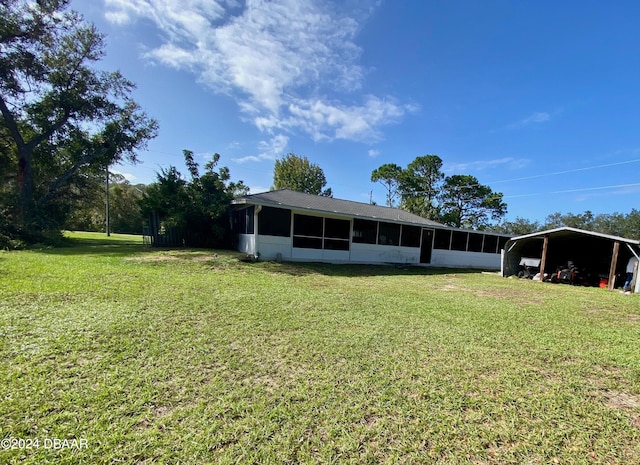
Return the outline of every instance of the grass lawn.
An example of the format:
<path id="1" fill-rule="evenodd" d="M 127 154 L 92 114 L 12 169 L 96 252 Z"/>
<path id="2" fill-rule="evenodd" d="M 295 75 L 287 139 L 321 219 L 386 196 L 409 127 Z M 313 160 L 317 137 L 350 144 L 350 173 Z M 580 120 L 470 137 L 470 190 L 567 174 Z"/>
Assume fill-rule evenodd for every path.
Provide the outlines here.
<path id="1" fill-rule="evenodd" d="M 243 464 L 247 463 L 406 464 L 640 464 L 640 298 L 600 289 L 536 283 L 475 272 L 372 266 L 245 263 L 235 253 L 198 250 L 167 251 L 144 248 L 139 238 L 73 233 L 71 247 L 0 253 L 0 440 L 0 464 Z"/>

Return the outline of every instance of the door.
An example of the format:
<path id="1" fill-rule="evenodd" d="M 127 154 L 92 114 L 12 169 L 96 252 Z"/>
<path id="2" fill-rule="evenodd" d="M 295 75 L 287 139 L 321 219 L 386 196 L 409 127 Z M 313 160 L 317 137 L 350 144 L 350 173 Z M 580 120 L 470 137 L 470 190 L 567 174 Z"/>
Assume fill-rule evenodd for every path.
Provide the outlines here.
<path id="1" fill-rule="evenodd" d="M 421 245 L 420 258 L 420 263 L 428 264 L 431 262 L 432 248 L 434 233 L 434 229 L 422 229 Z"/>

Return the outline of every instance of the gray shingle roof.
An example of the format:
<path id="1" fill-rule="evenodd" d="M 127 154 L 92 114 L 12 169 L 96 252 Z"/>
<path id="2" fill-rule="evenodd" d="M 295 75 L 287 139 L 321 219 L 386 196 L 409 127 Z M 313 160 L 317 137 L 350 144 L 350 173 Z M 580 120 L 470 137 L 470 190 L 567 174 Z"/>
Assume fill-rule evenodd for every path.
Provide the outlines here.
<path id="1" fill-rule="evenodd" d="M 286 207 L 318 213 L 328 213 L 343 216 L 354 217 L 430 226 L 445 226 L 440 223 L 427 219 L 399 209 L 346 200 L 338 199 L 303 193 L 286 189 L 279 190 L 239 197 L 233 200 L 231 204 L 240 205 L 245 204 L 278 207 Z"/>

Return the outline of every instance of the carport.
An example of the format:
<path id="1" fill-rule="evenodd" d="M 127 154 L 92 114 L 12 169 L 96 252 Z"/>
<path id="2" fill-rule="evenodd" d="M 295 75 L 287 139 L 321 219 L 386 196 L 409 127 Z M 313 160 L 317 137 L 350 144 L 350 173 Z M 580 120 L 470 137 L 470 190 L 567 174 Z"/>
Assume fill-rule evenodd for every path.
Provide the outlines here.
<path id="1" fill-rule="evenodd" d="M 502 275 L 505 277 L 517 275 L 522 268 L 520 264 L 525 258 L 540 259 L 539 265 L 541 276 L 545 273 L 551 275 L 569 263 L 573 263 L 581 274 L 582 285 L 604 285 L 613 291 L 626 274 L 627 261 L 633 256 L 640 258 L 640 241 L 567 227 L 563 227 L 511 238 L 505 245 L 502 266 Z M 640 292 L 640 282 L 636 268 L 633 287 L 635 293 Z"/>

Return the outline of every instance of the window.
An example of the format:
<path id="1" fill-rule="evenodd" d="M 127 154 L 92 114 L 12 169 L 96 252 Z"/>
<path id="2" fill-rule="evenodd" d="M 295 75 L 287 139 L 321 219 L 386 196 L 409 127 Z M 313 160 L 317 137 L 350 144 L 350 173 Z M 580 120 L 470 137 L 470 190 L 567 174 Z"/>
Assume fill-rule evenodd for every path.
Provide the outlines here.
<path id="1" fill-rule="evenodd" d="M 451 241 L 451 230 L 446 230 L 436 229 L 434 239 L 434 248 L 442 250 L 449 250 Z"/>
<path id="2" fill-rule="evenodd" d="M 335 219 L 329 218 L 325 218 L 325 231 L 324 236 L 328 238 L 349 240 L 350 226 L 350 221 L 346 220 Z"/>
<path id="3" fill-rule="evenodd" d="M 485 253 L 497 253 L 498 236 L 486 235 L 484 240 L 483 251 Z"/>
<path id="4" fill-rule="evenodd" d="M 294 235 L 293 240 L 293 247 L 300 248 L 318 249 L 322 249 L 322 238 L 316 238 L 297 236 Z"/>
<path id="5" fill-rule="evenodd" d="M 323 218 L 314 216 L 295 214 L 294 217 L 294 235 L 300 236 L 323 237 Z"/>
<path id="6" fill-rule="evenodd" d="M 264 235 L 286 237 L 290 237 L 291 233 L 291 211 L 286 209 L 267 207 L 263 207 L 259 214 L 258 227 L 258 232 L 260 235 Z"/>
<path id="7" fill-rule="evenodd" d="M 241 234 L 254 234 L 254 206 L 251 206 L 234 212 L 234 229 L 236 233 Z"/>
<path id="8" fill-rule="evenodd" d="M 378 223 L 375 221 L 364 220 L 358 219 L 354 219 L 353 240 L 354 243 L 376 244 L 377 240 L 377 229 Z"/>
<path id="9" fill-rule="evenodd" d="M 324 235 L 324 249 L 335 250 L 349 250 L 349 237 L 351 225 L 349 220 L 345 220 L 329 218 L 325 218 Z"/>
<path id="10" fill-rule="evenodd" d="M 420 247 L 420 242 L 421 238 L 422 228 L 415 226 L 411 226 L 403 225 L 402 228 L 401 242 L 400 246 L 411 247 Z"/>
<path id="11" fill-rule="evenodd" d="M 399 245 L 400 233 L 400 225 L 392 223 L 381 222 L 379 223 L 378 240 L 378 245 Z"/>
<path id="12" fill-rule="evenodd" d="M 452 231 L 452 235 L 451 250 L 466 251 L 467 243 L 468 233 L 464 231 Z"/>
<path id="13" fill-rule="evenodd" d="M 482 252 L 483 239 L 484 235 L 477 233 L 469 233 L 468 246 L 467 250 L 471 252 Z"/>
<path id="14" fill-rule="evenodd" d="M 322 249 L 323 243 L 323 218 L 314 216 L 294 214 L 293 247 L 301 248 Z"/>
<path id="15" fill-rule="evenodd" d="M 349 240 L 344 240 L 332 239 L 324 238 L 324 249 L 333 250 L 338 250 L 349 251 Z"/>
<path id="16" fill-rule="evenodd" d="M 349 251 L 349 238 L 351 225 L 349 220 L 345 220 L 304 215 L 294 214 L 294 228 L 293 247 L 300 248 L 337 250 Z"/>

